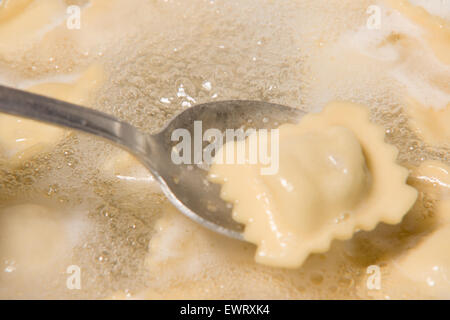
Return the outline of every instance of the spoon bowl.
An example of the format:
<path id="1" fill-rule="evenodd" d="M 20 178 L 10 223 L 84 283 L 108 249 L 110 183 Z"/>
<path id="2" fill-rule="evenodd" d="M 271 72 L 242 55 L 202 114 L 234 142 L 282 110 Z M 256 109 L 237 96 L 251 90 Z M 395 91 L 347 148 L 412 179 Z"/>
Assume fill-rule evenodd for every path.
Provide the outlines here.
<path id="1" fill-rule="evenodd" d="M 284 123 L 296 123 L 305 113 L 297 109 L 261 101 L 239 100 L 220 101 L 200 104 L 182 111 L 172 118 L 162 130 L 152 135 L 146 134 L 129 124 L 104 113 L 58 100 L 7 87 L 0 86 L 0 112 L 11 114 L 78 130 L 99 136 L 114 143 L 130 152 L 147 167 L 161 186 L 163 192 L 175 207 L 189 218 L 212 230 L 236 239 L 243 240 L 243 225 L 232 219 L 232 206 L 220 198 L 220 185 L 214 184 L 207 180 L 208 169 L 207 164 L 201 162 L 176 164 L 172 157 L 180 140 L 172 138 L 176 129 L 184 129 L 195 140 L 202 144 L 202 148 L 196 148 L 195 143 L 191 143 L 191 155 L 201 152 L 210 142 L 202 140 L 203 132 L 209 129 L 216 129 L 223 133 L 228 129 L 273 129 Z M 197 138 L 199 125 L 201 126 L 200 139 Z"/>

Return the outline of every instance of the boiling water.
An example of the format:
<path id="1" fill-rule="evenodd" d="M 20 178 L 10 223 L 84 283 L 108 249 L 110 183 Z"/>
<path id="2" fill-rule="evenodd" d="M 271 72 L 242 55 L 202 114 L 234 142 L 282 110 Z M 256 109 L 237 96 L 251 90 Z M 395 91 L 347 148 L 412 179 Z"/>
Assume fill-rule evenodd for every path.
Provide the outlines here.
<path id="1" fill-rule="evenodd" d="M 450 70 L 433 56 L 428 47 L 421 42 L 411 51 L 400 53 L 392 49 L 380 50 L 379 42 L 393 34 L 405 34 L 415 39 L 421 35 L 407 19 L 390 14 L 383 3 L 378 4 L 382 11 L 381 30 L 367 29 L 369 0 L 317 0 L 281 1 L 241 0 L 237 1 L 201 0 L 101 1 L 55 1 L 81 7 L 81 30 L 71 30 L 66 27 L 64 11 L 30 41 L 0 51 L 0 79 L 2 83 L 25 88 L 32 84 L 47 82 L 68 82 L 94 63 L 102 65 L 106 79 L 98 90 L 90 95 L 88 106 L 114 115 L 150 133 L 155 131 L 177 112 L 197 103 L 230 99 L 264 100 L 312 111 L 320 110 L 329 100 L 349 100 L 371 106 L 373 120 L 385 126 L 388 141 L 398 146 L 402 163 L 417 164 L 426 159 L 435 159 L 450 163 L 448 148 L 425 143 L 408 126 L 404 109 L 405 97 L 412 96 L 421 102 L 424 96 L 434 99 L 429 104 L 441 109 L 448 103 Z M 101 298 L 113 295 L 158 298 L 357 298 L 422 297 L 411 282 L 397 280 L 392 274 L 392 260 L 426 233 L 416 225 L 416 216 L 427 218 L 433 206 L 425 193 L 400 226 L 380 225 L 375 231 L 358 233 L 352 240 L 344 242 L 335 241 L 329 253 L 311 256 L 299 270 L 283 270 L 258 265 L 253 262 L 254 247 L 207 231 L 173 210 L 152 181 L 127 181 L 105 172 L 103 164 L 121 154 L 117 148 L 91 137 L 73 133 L 62 140 L 51 150 L 37 155 L 15 167 L 3 161 L 0 170 L 0 200 L 3 208 L 18 203 L 38 203 L 62 211 L 75 234 L 58 263 L 43 274 L 36 274 L 24 267 L 20 278 L 9 261 L 2 261 L 0 296 L 4 298 Z M 445 1 L 413 1 L 447 20 L 450 3 Z M 366 284 L 369 265 L 379 265 L 383 280 L 382 290 L 370 290 Z M 66 268 L 69 264 L 80 266 L 82 289 L 68 290 Z M 444 89 L 422 85 L 432 78 L 439 82 Z M 405 59 L 395 60 L 397 54 L 405 54 Z M 85 20 L 83 14 L 92 8 Z"/>

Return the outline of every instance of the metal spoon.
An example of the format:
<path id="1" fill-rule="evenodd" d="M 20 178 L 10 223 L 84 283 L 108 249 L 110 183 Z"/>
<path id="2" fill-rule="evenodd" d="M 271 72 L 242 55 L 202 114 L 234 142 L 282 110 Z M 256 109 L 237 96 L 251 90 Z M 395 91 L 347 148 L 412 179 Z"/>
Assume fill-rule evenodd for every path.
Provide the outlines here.
<path id="1" fill-rule="evenodd" d="M 180 112 L 158 133 L 152 135 L 143 133 L 131 125 L 104 113 L 58 100 L 7 87 L 0 86 L 0 112 L 24 117 L 78 130 L 104 138 L 117 144 L 131 153 L 147 167 L 161 186 L 163 192 L 176 208 L 188 217 L 213 231 L 238 239 L 243 240 L 242 232 L 243 226 L 232 219 L 232 207 L 220 198 L 220 186 L 206 181 L 207 171 L 196 165 L 182 164 L 176 165 L 171 159 L 172 148 L 179 142 L 171 139 L 174 129 L 185 128 L 194 136 L 194 121 L 201 121 L 203 132 L 210 128 L 214 128 L 223 132 L 227 129 L 237 129 L 245 127 L 256 129 L 267 128 L 274 128 L 284 123 L 296 123 L 305 112 L 289 107 L 260 101 L 236 100 L 214 102 L 197 105 Z M 203 143 L 203 148 L 208 145 L 207 141 Z"/>

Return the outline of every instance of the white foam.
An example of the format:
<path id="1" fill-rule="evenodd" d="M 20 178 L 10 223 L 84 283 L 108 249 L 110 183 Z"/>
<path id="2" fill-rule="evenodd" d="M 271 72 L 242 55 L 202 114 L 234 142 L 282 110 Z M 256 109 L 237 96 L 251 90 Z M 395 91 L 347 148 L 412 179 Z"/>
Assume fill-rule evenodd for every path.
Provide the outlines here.
<path id="1" fill-rule="evenodd" d="M 426 80 L 415 77 L 415 78 L 410 77 L 406 71 L 400 69 L 396 69 L 392 73 L 395 78 L 405 86 L 408 93 L 411 97 L 413 97 L 422 104 L 427 107 L 430 107 L 438 110 L 446 108 L 450 101 L 450 94 L 447 93 L 431 85 Z"/>
<path id="2" fill-rule="evenodd" d="M 431 14 L 442 17 L 443 19 L 450 20 L 450 0 L 409 0 L 412 4 L 423 7 L 425 9 Z"/>
<path id="3" fill-rule="evenodd" d="M 410 20 L 403 16 L 398 11 L 393 11 L 386 7 L 382 7 L 381 24 L 379 29 L 370 29 L 365 26 L 361 26 L 356 32 L 349 32 L 343 35 L 339 42 L 342 47 L 351 47 L 365 55 L 388 64 L 386 66 L 386 72 L 390 73 L 392 77 L 405 86 L 409 95 L 426 105 L 438 109 L 445 108 L 450 102 L 450 94 L 430 84 L 428 79 L 437 74 L 445 75 L 450 73 L 450 67 L 442 64 L 435 56 L 423 37 L 424 31 Z M 409 37 L 415 40 L 420 47 L 420 55 L 416 52 L 409 51 L 407 57 L 403 56 L 406 53 L 400 44 L 387 42 L 388 38 L 393 35 L 399 35 Z M 429 7 L 438 8 L 446 7 L 442 2 L 440 6 L 437 1 L 430 1 L 435 4 Z M 418 70 L 417 62 L 423 67 Z M 419 3 L 423 4 L 427 1 L 415 1 Z M 409 57 L 413 57 L 412 59 L 408 60 Z"/>

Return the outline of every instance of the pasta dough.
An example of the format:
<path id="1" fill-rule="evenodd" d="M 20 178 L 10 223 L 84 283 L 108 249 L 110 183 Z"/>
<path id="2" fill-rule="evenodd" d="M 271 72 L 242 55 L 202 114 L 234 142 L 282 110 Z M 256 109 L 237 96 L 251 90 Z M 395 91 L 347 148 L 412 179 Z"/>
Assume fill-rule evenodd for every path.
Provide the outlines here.
<path id="1" fill-rule="evenodd" d="M 414 169 L 413 173 L 412 184 L 422 191 L 427 193 L 436 202 L 434 211 L 438 222 L 437 229 L 433 231 L 428 235 L 416 246 L 407 251 L 398 258 L 394 263 L 394 272 L 413 282 L 415 286 L 419 286 L 422 292 L 432 297 L 438 297 L 446 299 L 450 298 L 450 252 L 448 248 L 450 241 L 450 167 L 436 161 L 426 161 L 418 168 Z"/>
<path id="2" fill-rule="evenodd" d="M 211 181 L 222 184 L 221 198 L 234 204 L 233 218 L 245 225 L 244 238 L 257 245 L 256 261 L 273 266 L 290 267 L 299 267 L 309 254 L 327 251 L 333 239 L 350 239 L 356 230 L 371 230 L 380 222 L 398 224 L 414 203 L 417 195 L 416 190 L 405 183 L 409 171 L 396 164 L 397 148 L 384 143 L 384 129 L 369 122 L 368 109 L 362 106 L 350 103 L 334 102 L 329 105 L 319 114 L 307 114 L 298 125 L 286 124 L 279 127 L 279 150 L 280 168 L 277 174 L 264 176 L 259 174 L 260 164 L 249 164 L 247 155 L 246 165 L 222 164 L 215 160 L 221 156 L 220 152 L 216 157 L 209 175 Z"/>

